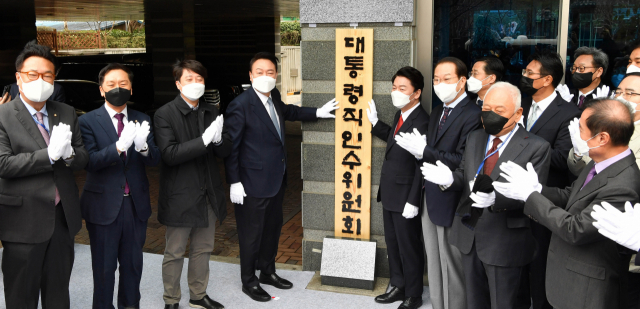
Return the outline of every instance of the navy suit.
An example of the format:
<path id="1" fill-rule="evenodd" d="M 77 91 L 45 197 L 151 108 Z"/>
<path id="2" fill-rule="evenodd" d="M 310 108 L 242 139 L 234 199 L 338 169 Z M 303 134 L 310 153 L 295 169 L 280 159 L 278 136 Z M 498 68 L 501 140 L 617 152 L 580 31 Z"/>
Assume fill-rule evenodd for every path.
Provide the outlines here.
<path id="1" fill-rule="evenodd" d="M 151 131 L 147 138 L 147 156 L 143 156 L 135 150 L 135 144 L 131 145 L 124 160 L 122 154 L 118 154 L 116 143 L 119 139 L 116 129 L 105 105 L 80 117 L 79 120 L 82 137 L 89 155 L 89 162 L 86 168 L 88 173 L 80 201 L 82 214 L 90 235 L 94 281 L 93 308 L 112 308 L 113 292 L 117 262 L 120 264 L 120 280 L 118 300 L 118 308 L 137 306 L 140 299 L 139 284 L 142 272 L 142 248 L 145 242 L 147 221 L 151 213 L 149 190 L 149 184 L 146 174 L 146 166 L 154 166 L 159 163 L 160 154 Z M 127 121 L 142 122 L 151 122 L 150 117 L 142 113 L 127 108 Z M 129 196 L 124 195 L 126 182 L 129 187 Z"/>

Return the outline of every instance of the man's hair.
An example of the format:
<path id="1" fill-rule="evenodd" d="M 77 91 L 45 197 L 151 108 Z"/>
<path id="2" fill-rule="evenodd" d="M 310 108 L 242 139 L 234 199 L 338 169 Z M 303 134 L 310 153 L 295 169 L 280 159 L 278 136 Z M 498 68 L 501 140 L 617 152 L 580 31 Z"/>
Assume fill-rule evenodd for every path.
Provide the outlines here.
<path id="1" fill-rule="evenodd" d="M 252 71 L 253 65 L 257 60 L 264 59 L 271 61 L 274 65 L 277 73 L 278 60 L 274 53 L 268 52 L 258 52 L 258 53 L 254 55 L 249 64 L 250 64 L 250 72 Z"/>
<path id="2" fill-rule="evenodd" d="M 624 76 L 622 80 L 626 79 L 628 77 L 633 77 L 631 76 L 640 77 L 640 72 L 631 72 L 633 73 L 629 73 Z"/>
<path id="3" fill-rule="evenodd" d="M 184 69 L 186 69 L 198 74 L 204 78 L 207 78 L 207 70 L 199 61 L 195 60 L 177 60 L 173 67 L 173 75 L 175 81 L 179 81 L 183 75 Z"/>
<path id="4" fill-rule="evenodd" d="M 492 90 L 498 90 L 502 89 L 502 90 L 510 95 L 514 103 L 515 107 L 515 111 L 517 111 L 521 106 L 521 93 L 519 89 L 515 86 L 510 83 L 506 82 L 497 82 L 491 86 L 485 95 L 485 99 L 487 97 Z"/>
<path id="5" fill-rule="evenodd" d="M 603 76 L 607 71 L 609 64 L 609 60 L 607 54 L 600 49 L 595 48 L 591 47 L 583 46 L 576 49 L 574 55 L 574 59 L 576 59 L 580 56 L 585 55 L 591 55 L 593 59 L 592 63 L 595 67 L 597 69 L 601 67 L 603 68 Z"/>
<path id="6" fill-rule="evenodd" d="M 592 109 L 592 114 L 586 120 L 586 126 L 591 132 L 592 136 L 606 131 L 610 135 L 612 146 L 623 146 L 628 144 L 634 132 L 633 116 L 628 107 L 621 102 L 617 100 L 605 98 L 601 98 L 588 101 L 585 105 L 585 110 Z"/>
<path id="7" fill-rule="evenodd" d="M 424 78 L 420 71 L 410 66 L 405 66 L 399 70 L 393 75 L 392 79 L 392 83 L 395 81 L 396 77 L 401 76 L 406 78 L 410 80 L 411 84 L 415 91 L 420 90 L 422 91 L 424 87 Z"/>
<path id="8" fill-rule="evenodd" d="M 505 73 L 505 69 L 503 63 L 497 57 L 493 56 L 487 56 L 481 58 L 476 61 L 480 62 L 484 62 L 484 70 L 487 75 L 496 75 L 496 81 L 501 81 Z"/>
<path id="9" fill-rule="evenodd" d="M 111 63 L 106 66 L 100 70 L 98 77 L 99 83 L 101 87 L 104 81 L 104 77 L 110 72 L 114 70 L 121 70 L 127 73 L 129 80 L 129 81 L 132 86 L 133 82 L 133 78 L 134 76 L 132 71 L 127 67 L 119 63 Z"/>
<path id="10" fill-rule="evenodd" d="M 552 85 L 554 88 L 557 87 L 563 77 L 564 73 L 564 67 L 561 60 L 559 55 L 557 53 L 546 50 L 542 50 L 533 54 L 530 59 L 530 62 L 535 60 L 541 64 L 540 72 L 542 76 L 549 75 L 553 77 Z"/>
<path id="11" fill-rule="evenodd" d="M 468 71 L 467 67 L 464 62 L 457 58 L 453 57 L 445 57 L 437 62 L 436 66 L 434 68 L 443 63 L 450 63 L 455 64 L 456 68 L 455 72 L 458 78 L 467 77 Z"/>
<path id="12" fill-rule="evenodd" d="M 54 66 L 54 75 L 57 64 L 56 57 L 51 53 L 51 49 L 47 46 L 37 44 L 35 40 L 31 40 L 33 41 L 28 42 L 20 53 L 17 57 L 15 63 L 16 71 L 21 73 L 25 60 L 29 58 L 34 56 L 43 58 L 50 61 Z"/>

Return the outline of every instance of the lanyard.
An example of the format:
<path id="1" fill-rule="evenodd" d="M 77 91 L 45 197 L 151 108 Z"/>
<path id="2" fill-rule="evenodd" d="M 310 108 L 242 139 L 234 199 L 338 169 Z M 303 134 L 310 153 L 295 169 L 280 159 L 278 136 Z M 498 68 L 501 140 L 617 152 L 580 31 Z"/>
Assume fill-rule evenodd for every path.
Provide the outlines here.
<path id="1" fill-rule="evenodd" d="M 43 128 L 44 128 L 44 129 L 47 133 L 48 134 L 50 135 L 50 131 L 49 130 L 45 125 L 40 122 L 35 118 L 32 117 L 37 124 Z"/>
<path id="2" fill-rule="evenodd" d="M 501 143 L 496 150 L 491 153 L 484 158 L 481 163 L 476 173 L 475 178 L 479 174 L 483 167 L 485 163 L 486 159 L 487 159 L 499 151 L 506 143 L 508 141 L 515 130 L 514 128 L 507 136 L 507 137 L 504 142 Z M 490 136 L 489 136 L 487 141 L 487 145 L 485 149 L 487 149 L 491 140 Z M 497 138 L 499 137 L 494 137 Z"/>

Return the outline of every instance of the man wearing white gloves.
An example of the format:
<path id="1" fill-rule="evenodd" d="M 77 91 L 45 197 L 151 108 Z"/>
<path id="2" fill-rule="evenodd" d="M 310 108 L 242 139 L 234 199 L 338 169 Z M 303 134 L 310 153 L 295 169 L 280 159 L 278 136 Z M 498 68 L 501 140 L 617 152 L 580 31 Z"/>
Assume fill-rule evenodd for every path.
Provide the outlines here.
<path id="1" fill-rule="evenodd" d="M 630 254 L 620 254 L 616 243 L 601 235 L 593 224 L 594 218 L 591 214 L 596 206 L 605 201 L 622 211 L 626 201 L 639 202 L 640 174 L 635 157 L 627 145 L 634 130 L 631 113 L 626 105 L 616 100 L 608 99 L 599 99 L 587 102 L 579 123 L 580 137 L 587 143 L 589 156 L 593 159 L 582 172 L 572 186 L 563 189 L 544 186 L 538 177 L 539 173 L 529 163 L 526 169 L 509 161 L 499 166 L 505 181 L 493 184 L 497 192 L 509 198 L 525 202 L 524 213 L 533 220 L 550 229 L 553 233 L 549 249 L 546 276 L 546 295 L 553 308 L 602 308 L 625 309 L 626 279 Z"/>
<path id="2" fill-rule="evenodd" d="M 424 253 L 421 238 L 421 221 L 418 215 L 421 200 L 422 180 L 418 162 L 414 156 L 400 147 L 396 147 L 395 137 L 402 133 L 409 133 L 416 131 L 423 143 L 429 123 L 429 116 L 419 103 L 424 85 L 424 76 L 414 67 L 402 67 L 392 78 L 392 88 L 391 97 L 393 105 L 397 109 L 391 126 L 378 119 L 375 101 L 371 101 L 367 110 L 368 118 L 373 125 L 371 133 L 387 143 L 382 169 L 377 201 L 382 203 L 385 234 L 390 272 L 390 291 L 375 298 L 376 303 L 384 303 L 403 302 L 399 308 L 417 308 L 421 306 L 423 289 L 422 276 L 424 269 Z"/>
<path id="3" fill-rule="evenodd" d="M 285 121 L 311 121 L 321 118 L 336 118 L 332 112 L 338 108 L 338 103 L 333 100 L 319 108 L 299 107 L 282 103 L 279 91 L 275 89 L 277 74 L 277 59 L 274 54 L 267 52 L 259 52 L 249 62 L 249 77 L 253 85 L 232 101 L 226 111 L 226 127 L 233 142 L 231 153 L 225 160 L 225 166 L 227 181 L 230 185 L 230 200 L 234 202 L 240 249 L 242 291 L 256 301 L 269 301 L 272 297 L 260 287 L 260 283 L 274 286 L 280 289 L 288 289 L 292 287 L 291 282 L 281 278 L 275 272 L 275 260 L 283 219 L 282 208 L 287 176 L 286 169 L 287 163 L 285 139 Z M 255 273 L 256 267 L 261 271 L 259 280 Z"/>
<path id="4" fill-rule="evenodd" d="M 571 71 L 571 78 L 573 87 L 570 91 L 566 85 L 559 85 L 556 89 L 563 99 L 582 110 L 584 110 L 584 104 L 591 99 L 609 97 L 610 93 L 610 87 L 604 84 L 602 80 L 606 73 L 609 65 L 609 60 L 607 54 L 600 49 L 584 46 L 578 48 L 574 53 L 574 62 Z"/>
<path id="5" fill-rule="evenodd" d="M 498 167 L 502 162 L 513 161 L 523 166 L 528 162 L 533 162 L 535 169 L 541 176 L 541 180 L 545 182 L 550 162 L 550 146 L 545 140 L 530 133 L 517 124 L 523 112 L 520 106 L 520 91 L 510 83 L 498 82 L 490 88 L 485 98 L 482 110 L 482 119 L 484 130 L 477 130 L 469 134 L 462 160 L 458 169 L 454 172 L 440 160 L 434 164 L 424 162 L 422 170 L 425 180 L 440 186 L 444 191 L 462 191 L 462 200 L 458 207 L 449 236 L 450 243 L 458 248 L 462 254 L 462 261 L 465 277 L 467 304 L 476 308 L 515 308 L 523 267 L 534 259 L 536 245 L 530 227 L 529 219 L 522 213 L 524 203 L 506 197 L 492 190 L 491 184 L 503 178 Z M 482 178 L 486 191 L 476 190 Z M 471 209 L 464 209 L 467 204 Z"/>
<path id="6" fill-rule="evenodd" d="M 209 281 L 209 259 L 214 247 L 216 219 L 223 221 L 226 216 L 226 200 L 217 159 L 227 157 L 231 151 L 231 140 L 223 126 L 223 117 L 215 106 L 208 104 L 202 99 L 205 89 L 206 68 L 197 60 L 183 60 L 173 65 L 173 76 L 180 95 L 157 110 L 154 117 L 155 139 L 161 153 L 160 190 L 158 209 L 158 221 L 166 226 L 166 244 L 162 269 L 165 309 L 178 309 L 181 298 L 180 283 L 186 246 L 190 243 L 187 279 L 190 293 L 189 303 L 192 308 L 219 309 L 224 306 L 207 296 L 207 288 Z"/>
<path id="7" fill-rule="evenodd" d="M 156 166 L 160 159 L 160 153 L 155 144 L 149 123 L 152 119 L 143 113 L 128 108 L 126 104 L 132 93 L 132 72 L 125 66 L 118 63 L 112 63 L 103 68 L 98 75 L 101 93 L 105 98 L 105 105 L 80 117 L 79 121 L 84 143 L 89 155 L 86 180 L 80 202 L 90 239 L 92 258 L 93 280 L 93 308 L 113 308 L 113 296 L 116 268 L 120 269 L 117 308 L 138 308 L 141 295 L 139 287 L 143 266 L 143 248 L 146 237 L 147 220 L 151 214 L 149 184 L 146 174 L 146 166 Z"/>

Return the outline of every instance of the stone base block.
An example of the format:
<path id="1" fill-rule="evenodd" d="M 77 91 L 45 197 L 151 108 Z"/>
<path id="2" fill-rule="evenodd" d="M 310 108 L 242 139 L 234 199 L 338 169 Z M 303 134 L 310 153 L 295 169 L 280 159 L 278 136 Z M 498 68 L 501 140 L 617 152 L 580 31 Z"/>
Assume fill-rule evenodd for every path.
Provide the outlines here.
<path id="1" fill-rule="evenodd" d="M 352 288 L 368 289 L 372 290 L 374 288 L 375 278 L 376 241 L 358 240 L 345 238 L 325 237 L 323 243 L 320 274 L 322 284 Z"/>

